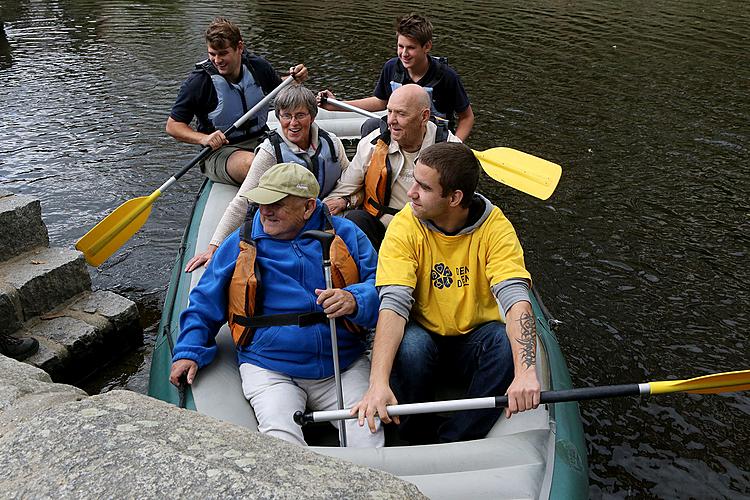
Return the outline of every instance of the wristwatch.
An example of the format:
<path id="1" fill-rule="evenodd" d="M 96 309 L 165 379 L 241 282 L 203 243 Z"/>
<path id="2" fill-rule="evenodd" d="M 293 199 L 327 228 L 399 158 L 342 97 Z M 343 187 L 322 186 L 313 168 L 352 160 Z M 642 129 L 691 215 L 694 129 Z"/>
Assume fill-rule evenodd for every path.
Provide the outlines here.
<path id="1" fill-rule="evenodd" d="M 351 208 L 351 196 L 346 196 L 348 197 L 342 197 L 345 201 L 345 206 L 344 210 L 347 210 Z"/>

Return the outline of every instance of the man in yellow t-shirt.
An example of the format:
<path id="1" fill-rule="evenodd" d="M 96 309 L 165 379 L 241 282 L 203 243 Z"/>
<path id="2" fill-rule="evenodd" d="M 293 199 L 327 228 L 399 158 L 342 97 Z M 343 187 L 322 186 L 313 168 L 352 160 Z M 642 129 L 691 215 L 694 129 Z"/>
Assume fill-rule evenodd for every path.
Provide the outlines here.
<path id="1" fill-rule="evenodd" d="M 366 420 L 374 431 L 376 414 L 385 423 L 391 422 L 385 405 L 435 400 L 436 374 L 441 373 L 469 385 L 464 397 L 483 397 L 507 394 L 510 401 L 505 416 L 539 406 L 540 385 L 536 375 L 536 338 L 535 321 L 528 294 L 532 279 L 524 267 L 523 252 L 513 227 L 500 210 L 484 197 L 475 193 L 481 167 L 470 149 L 461 143 L 439 143 L 422 150 L 414 170 L 414 183 L 408 193 L 411 202 L 396 215 L 389 226 L 379 254 L 376 284 L 380 291 L 381 304 L 374 342 L 369 390 L 354 409 L 362 426 Z M 394 417 L 402 438 L 414 444 L 459 441 L 484 437 L 499 418 L 502 409 L 459 411 L 444 420 L 432 414 Z"/>

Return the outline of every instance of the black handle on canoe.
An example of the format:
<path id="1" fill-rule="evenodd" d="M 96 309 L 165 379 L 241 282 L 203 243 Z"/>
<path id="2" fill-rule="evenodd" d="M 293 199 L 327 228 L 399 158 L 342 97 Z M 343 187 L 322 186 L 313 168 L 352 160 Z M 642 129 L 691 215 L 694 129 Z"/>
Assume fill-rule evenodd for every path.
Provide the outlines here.
<path id="1" fill-rule="evenodd" d="M 317 240 L 321 244 L 323 260 L 326 261 L 330 261 L 330 248 L 335 237 L 335 235 L 331 233 L 325 231 L 315 230 L 309 230 L 302 233 L 301 238 L 309 238 Z"/>
<path id="2" fill-rule="evenodd" d="M 309 423 L 313 423 L 314 419 L 311 411 L 307 413 L 301 411 L 296 411 L 293 416 L 294 422 L 300 426 L 303 426 Z"/>

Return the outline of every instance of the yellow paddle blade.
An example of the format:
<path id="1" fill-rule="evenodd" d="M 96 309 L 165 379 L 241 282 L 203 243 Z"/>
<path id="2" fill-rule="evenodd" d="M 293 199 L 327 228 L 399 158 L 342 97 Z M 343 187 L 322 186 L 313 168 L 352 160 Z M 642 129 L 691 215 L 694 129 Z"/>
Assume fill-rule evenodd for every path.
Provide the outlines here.
<path id="1" fill-rule="evenodd" d="M 161 193 L 157 190 L 149 196 L 135 198 L 125 202 L 76 242 L 76 248 L 83 253 L 86 260 L 89 264 L 95 267 L 99 266 L 125 243 L 145 223 L 149 216 L 153 202 Z"/>
<path id="2" fill-rule="evenodd" d="M 744 370 L 742 371 L 726 372 L 693 378 L 684 380 L 649 382 L 650 394 L 681 392 L 696 393 L 700 394 L 723 393 L 750 390 L 750 370 Z"/>
<path id="3" fill-rule="evenodd" d="M 473 150 L 474 154 L 479 160 L 485 172 L 496 181 L 543 200 L 549 198 L 554 191 L 559 181 L 562 171 L 560 165 L 551 162 L 514 149 L 503 147 L 498 147 L 481 152 Z"/>

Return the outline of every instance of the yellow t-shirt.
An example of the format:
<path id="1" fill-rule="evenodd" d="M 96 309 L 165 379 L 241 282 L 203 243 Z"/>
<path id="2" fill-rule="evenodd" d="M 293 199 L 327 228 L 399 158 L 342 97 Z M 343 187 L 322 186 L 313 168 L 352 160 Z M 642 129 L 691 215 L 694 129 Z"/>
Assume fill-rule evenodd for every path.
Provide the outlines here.
<path id="1" fill-rule="evenodd" d="M 466 334 L 487 321 L 501 321 L 500 311 L 490 287 L 510 278 L 531 279 L 524 265 L 522 248 L 513 227 L 499 208 L 493 207 L 486 220 L 470 234 L 450 236 L 430 230 L 413 215 L 411 205 L 407 204 L 390 223 L 379 253 L 376 286 L 399 285 L 413 287 L 415 302 L 410 316 L 431 332 L 447 336 Z"/>

